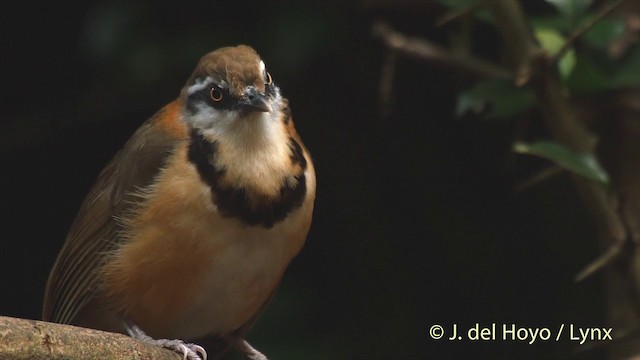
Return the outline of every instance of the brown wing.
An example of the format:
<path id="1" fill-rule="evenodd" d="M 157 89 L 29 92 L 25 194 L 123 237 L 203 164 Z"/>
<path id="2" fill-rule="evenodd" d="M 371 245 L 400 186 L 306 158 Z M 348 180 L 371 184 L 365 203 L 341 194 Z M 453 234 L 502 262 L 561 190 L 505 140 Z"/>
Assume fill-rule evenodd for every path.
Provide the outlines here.
<path id="1" fill-rule="evenodd" d="M 132 194 L 149 185 L 177 144 L 186 139 L 186 130 L 178 117 L 179 105 L 176 101 L 161 110 L 140 127 L 124 147 L 103 170 L 82 205 L 67 236 L 65 243 L 50 274 L 45 293 L 43 312 L 43 320 L 69 324 L 78 312 L 92 299 L 98 282 L 97 274 L 107 253 L 116 248 L 121 240 L 120 234 L 121 226 L 116 219 L 136 205 L 138 199 Z"/>

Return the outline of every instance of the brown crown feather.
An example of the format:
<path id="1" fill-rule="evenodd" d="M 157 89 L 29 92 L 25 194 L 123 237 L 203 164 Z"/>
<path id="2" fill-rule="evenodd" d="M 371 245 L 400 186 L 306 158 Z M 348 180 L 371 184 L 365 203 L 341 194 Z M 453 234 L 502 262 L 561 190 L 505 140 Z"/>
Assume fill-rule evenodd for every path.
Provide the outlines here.
<path id="1" fill-rule="evenodd" d="M 183 92 L 187 88 L 195 83 L 196 79 L 203 78 L 210 76 L 218 81 L 225 80 L 228 84 L 230 93 L 237 98 L 241 98 L 244 94 L 246 87 L 252 85 L 261 92 L 265 92 L 265 80 L 260 70 L 260 57 L 254 49 L 246 45 L 239 45 L 235 47 L 224 47 L 209 53 L 202 57 L 188 81 Z"/>

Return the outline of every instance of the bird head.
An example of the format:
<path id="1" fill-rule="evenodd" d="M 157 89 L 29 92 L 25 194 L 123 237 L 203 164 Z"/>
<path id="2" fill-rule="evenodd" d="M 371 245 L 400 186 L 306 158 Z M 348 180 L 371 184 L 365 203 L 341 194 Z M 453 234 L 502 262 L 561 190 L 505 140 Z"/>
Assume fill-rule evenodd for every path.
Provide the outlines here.
<path id="1" fill-rule="evenodd" d="M 264 63 L 254 49 L 245 45 L 240 45 L 235 47 L 226 47 L 218 49 L 202 57 L 191 76 L 186 83 L 181 92 L 181 96 L 184 106 L 183 119 L 193 129 L 197 129 L 204 135 L 219 136 L 223 133 L 240 129 L 250 129 L 266 122 L 279 122 L 283 100 L 278 87 L 274 84 L 271 76 L 267 71 Z"/>

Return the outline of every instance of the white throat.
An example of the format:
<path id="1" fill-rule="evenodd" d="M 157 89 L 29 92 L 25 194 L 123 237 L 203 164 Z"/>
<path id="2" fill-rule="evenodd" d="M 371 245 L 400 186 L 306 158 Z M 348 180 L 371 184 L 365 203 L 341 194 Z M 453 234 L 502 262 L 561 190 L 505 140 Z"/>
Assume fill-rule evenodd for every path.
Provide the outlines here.
<path id="1" fill-rule="evenodd" d="M 217 144 L 216 156 L 214 160 L 214 165 L 225 170 L 225 177 L 237 187 L 244 187 L 271 196 L 277 195 L 290 170 L 290 158 L 289 137 L 286 127 L 281 118 L 284 115 L 280 112 L 258 112 L 241 114 L 237 111 L 217 110 L 203 104 L 198 104 L 198 111 L 196 115 L 187 115 L 186 121 L 193 127 L 198 128 L 206 139 Z"/>

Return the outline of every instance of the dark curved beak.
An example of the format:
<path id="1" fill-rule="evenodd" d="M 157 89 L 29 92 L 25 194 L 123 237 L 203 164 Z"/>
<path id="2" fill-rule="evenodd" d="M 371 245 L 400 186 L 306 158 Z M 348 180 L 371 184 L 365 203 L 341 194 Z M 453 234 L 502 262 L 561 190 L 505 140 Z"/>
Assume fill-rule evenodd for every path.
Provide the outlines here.
<path id="1" fill-rule="evenodd" d="M 271 111 L 271 107 L 266 96 L 258 91 L 255 87 L 249 87 L 245 92 L 245 96 L 238 101 L 238 106 L 245 109 L 250 110 L 263 112 L 267 112 Z"/>

